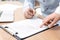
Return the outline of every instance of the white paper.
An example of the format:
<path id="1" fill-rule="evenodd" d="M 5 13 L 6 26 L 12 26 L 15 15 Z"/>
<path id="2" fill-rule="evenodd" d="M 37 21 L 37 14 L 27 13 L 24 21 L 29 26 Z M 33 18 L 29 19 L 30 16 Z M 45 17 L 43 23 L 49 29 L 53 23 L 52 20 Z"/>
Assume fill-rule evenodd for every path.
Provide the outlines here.
<path id="1" fill-rule="evenodd" d="M 10 33 L 15 34 L 15 32 L 18 32 L 17 36 L 21 37 L 19 38 L 24 38 L 31 35 L 43 30 L 47 28 L 48 27 L 43 26 L 45 27 L 40 28 L 40 26 L 42 22 L 42 20 L 37 18 L 35 19 L 28 19 L 20 21 L 6 25 L 2 25 L 5 27 L 6 26 L 10 27 L 7 29 Z"/>
<path id="2" fill-rule="evenodd" d="M 14 20 L 14 11 L 18 8 L 20 7 L 18 5 L 8 4 L 3 4 L 1 5 L 0 6 L 0 11 L 2 11 L 2 13 L 0 17 L 0 22 L 4 22 L 7 21 L 5 22 L 12 21 Z"/>

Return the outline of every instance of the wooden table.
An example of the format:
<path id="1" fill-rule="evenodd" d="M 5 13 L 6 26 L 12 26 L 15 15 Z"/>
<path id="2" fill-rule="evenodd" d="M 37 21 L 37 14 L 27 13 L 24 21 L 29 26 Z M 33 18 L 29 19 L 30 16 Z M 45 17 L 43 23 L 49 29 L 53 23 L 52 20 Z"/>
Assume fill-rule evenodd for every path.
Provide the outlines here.
<path id="1" fill-rule="evenodd" d="M 24 40 L 60 40 L 60 27 L 55 27 L 53 28 L 48 30 L 38 34 Z M 15 40 L 17 39 L 13 37 L 6 32 L 4 30 L 0 29 L 0 40 Z M 15 18 L 14 22 L 26 19 L 24 18 L 22 8 L 17 8 L 19 9 L 15 10 Z M 19 2 L 0 2 L 0 4 L 9 3 L 20 5 L 23 5 Z M 0 23 L 0 25 L 7 24 L 9 23 Z"/>

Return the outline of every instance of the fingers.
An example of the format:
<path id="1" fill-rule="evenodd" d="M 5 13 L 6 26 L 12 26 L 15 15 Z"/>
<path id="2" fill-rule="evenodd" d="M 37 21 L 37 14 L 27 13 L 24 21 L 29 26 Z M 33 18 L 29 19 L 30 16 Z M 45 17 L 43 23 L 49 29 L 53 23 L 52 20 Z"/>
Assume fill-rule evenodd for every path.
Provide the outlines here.
<path id="1" fill-rule="evenodd" d="M 56 22 L 60 20 L 59 17 L 60 19 L 59 15 L 55 14 L 52 14 L 48 16 L 43 20 L 43 24 L 41 26 L 42 28 L 44 24 L 45 25 L 49 27 L 50 28 L 54 26 Z"/>
<path id="2" fill-rule="evenodd" d="M 54 18 L 56 19 L 53 19 L 53 21 L 49 21 L 49 23 L 45 23 L 45 22 L 39 27 L 43 27 L 43 25 L 48 26 L 50 28 L 54 26 L 54 25 L 58 20 L 58 18 Z"/>
<path id="3" fill-rule="evenodd" d="M 33 9 L 29 9 L 28 12 L 29 15 L 34 16 L 35 12 L 35 10 Z"/>
<path id="4" fill-rule="evenodd" d="M 43 21 L 41 26 L 39 27 L 43 27 L 43 25 L 46 25 L 47 26 L 49 21 L 51 20 L 47 18 L 46 17 Z"/>
<path id="5" fill-rule="evenodd" d="M 50 23 L 48 22 L 52 19 L 47 17 L 44 19 L 43 20 L 44 25 L 45 24 Z"/>
<path id="6" fill-rule="evenodd" d="M 58 20 L 56 17 L 48 26 L 49 26 L 49 28 L 53 27 L 54 25 Z"/>
<path id="7" fill-rule="evenodd" d="M 27 14 L 31 16 L 34 16 L 34 13 L 33 12 L 27 11 Z"/>
<path id="8" fill-rule="evenodd" d="M 34 16 L 35 12 L 35 10 L 34 9 L 28 8 L 24 13 L 25 18 L 32 18 Z"/>
<path id="9" fill-rule="evenodd" d="M 39 27 L 43 27 L 44 25 L 47 26 L 52 22 L 53 19 L 54 21 L 54 18 L 51 18 L 48 17 L 44 18 L 41 26 Z"/>
<path id="10" fill-rule="evenodd" d="M 28 19 L 34 17 L 30 15 L 26 12 L 24 14 L 25 18 L 27 18 Z"/>

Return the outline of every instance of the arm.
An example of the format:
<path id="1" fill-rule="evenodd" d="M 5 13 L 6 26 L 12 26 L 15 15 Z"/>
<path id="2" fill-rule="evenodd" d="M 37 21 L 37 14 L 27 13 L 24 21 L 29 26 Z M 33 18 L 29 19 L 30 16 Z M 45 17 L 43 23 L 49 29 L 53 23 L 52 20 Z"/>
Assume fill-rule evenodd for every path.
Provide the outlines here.
<path id="1" fill-rule="evenodd" d="M 56 9 L 55 12 L 54 12 L 46 17 L 46 19 L 45 17 L 41 26 L 42 27 L 44 25 L 46 25 L 50 28 L 54 26 L 54 24 L 56 24 L 60 19 L 60 3 L 59 5 Z"/>

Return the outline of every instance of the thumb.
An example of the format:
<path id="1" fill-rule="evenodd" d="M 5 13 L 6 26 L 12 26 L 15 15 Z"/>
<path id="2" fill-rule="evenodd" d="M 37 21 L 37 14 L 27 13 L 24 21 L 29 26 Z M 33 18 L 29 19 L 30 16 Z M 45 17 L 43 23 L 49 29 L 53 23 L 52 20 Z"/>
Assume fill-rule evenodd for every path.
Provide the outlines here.
<path id="1" fill-rule="evenodd" d="M 37 13 L 36 12 L 33 8 L 33 14 Z"/>

